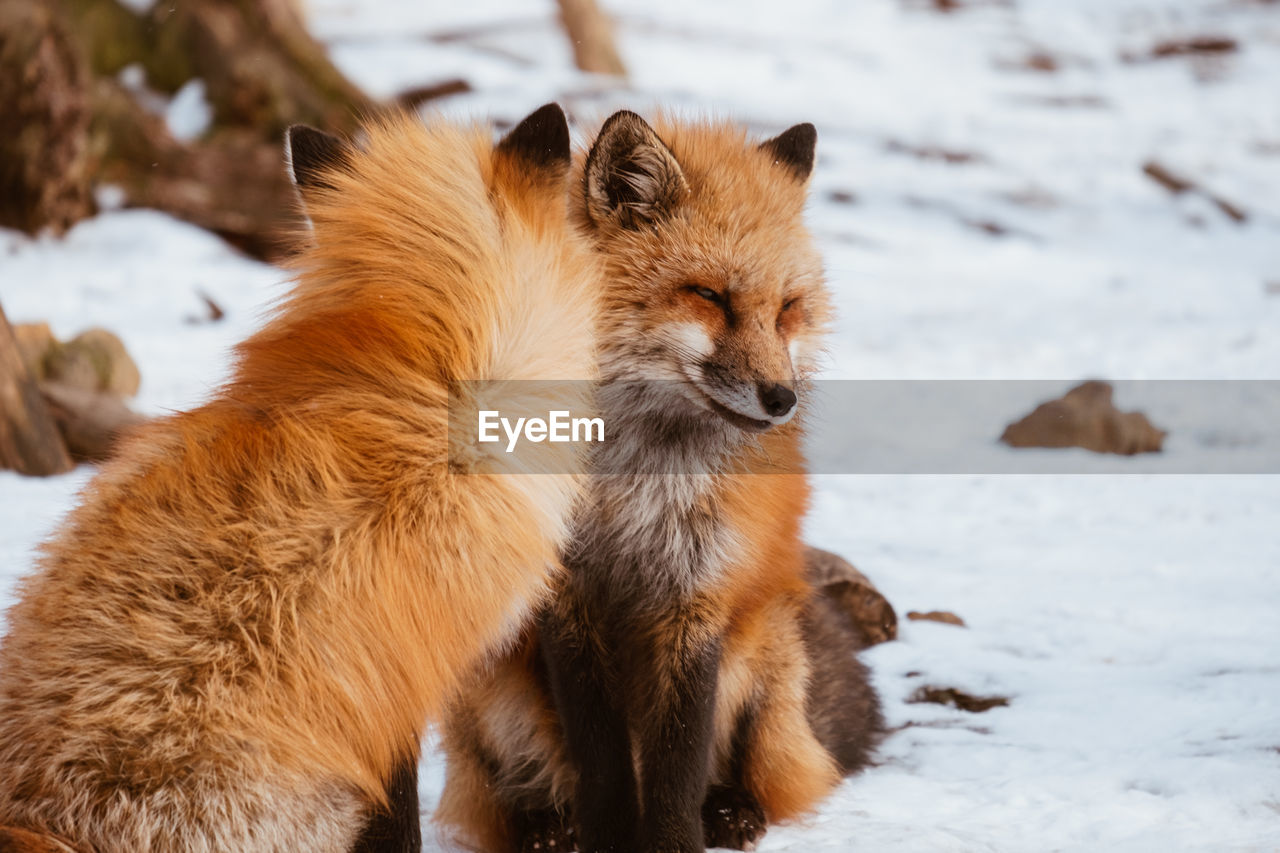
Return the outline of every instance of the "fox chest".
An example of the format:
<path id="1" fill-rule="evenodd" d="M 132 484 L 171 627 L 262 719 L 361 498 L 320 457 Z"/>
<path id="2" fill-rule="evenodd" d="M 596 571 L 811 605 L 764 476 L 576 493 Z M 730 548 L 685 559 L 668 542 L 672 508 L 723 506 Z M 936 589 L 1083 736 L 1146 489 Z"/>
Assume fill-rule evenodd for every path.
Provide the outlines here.
<path id="1" fill-rule="evenodd" d="M 566 555 L 567 569 L 593 585 L 602 583 L 640 599 L 691 596 L 716 583 L 741 552 L 742 533 L 720 504 L 713 477 L 693 475 L 649 475 L 600 479 L 594 484 L 593 509 L 578 518 L 573 544 Z"/>

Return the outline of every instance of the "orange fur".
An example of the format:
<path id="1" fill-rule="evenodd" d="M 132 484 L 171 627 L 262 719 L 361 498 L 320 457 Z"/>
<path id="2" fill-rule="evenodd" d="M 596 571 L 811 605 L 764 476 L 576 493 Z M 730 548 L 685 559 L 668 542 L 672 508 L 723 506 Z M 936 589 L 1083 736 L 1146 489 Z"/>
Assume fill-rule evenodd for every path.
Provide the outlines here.
<path id="1" fill-rule="evenodd" d="M 649 182 L 672 193 L 654 223 L 636 227 L 633 217 L 651 215 L 639 204 L 615 222 L 607 217 L 608 196 L 591 197 L 590 160 L 580 163 L 575 218 L 578 230 L 594 239 L 604 261 L 606 282 L 600 337 L 602 371 L 681 383 L 679 357 L 655 354 L 664 345 L 671 354 L 705 347 L 738 376 L 788 382 L 814 372 L 831 311 L 818 255 L 803 222 L 805 182 L 785 173 L 735 126 L 661 119 L 653 125 L 683 174 Z M 771 820 L 784 820 L 810 811 L 840 780 L 836 762 L 816 738 L 805 715 L 809 670 L 801 628 L 802 611 L 811 590 L 805 579 L 801 524 L 809 498 L 798 417 L 743 444 L 699 501 L 728 545 L 710 578 L 665 612 L 658 603 L 645 635 L 618 665 L 620 702 L 640 717 L 670 689 L 661 679 L 672 667 L 651 662 L 677 658 L 707 637 L 685 637 L 688 630 L 720 638 L 720 664 L 713 741 L 712 783 L 728 774 L 732 751 L 743 750 L 743 780 Z M 464 842 L 494 852 L 520 849 L 508 817 L 530 806 L 567 814 L 573 806 L 571 786 L 548 781 L 573 777 L 561 744 L 530 738 L 534 720 L 551 713 L 551 698 L 529 670 L 537 653 L 530 644 L 495 669 L 490 683 L 469 688 L 446 721 L 449 776 L 437 819 L 453 827 Z M 596 496 L 586 513 L 620 515 L 645 498 L 622 489 L 618 495 Z M 745 744 L 734 745 L 738 722 L 749 708 L 756 721 Z M 731 296 L 733 316 L 697 292 L 700 287 Z M 579 603 L 568 593 L 554 604 L 574 623 Z M 653 581 L 629 574 L 627 581 L 642 589 Z M 504 714 L 492 713 L 498 696 L 508 697 Z M 670 467 L 657 476 L 683 477 Z M 588 631 L 581 642 L 600 641 Z"/>
<path id="2" fill-rule="evenodd" d="M 450 391 L 458 380 L 590 378 L 596 272 L 566 225 L 563 174 L 536 174 L 490 142 L 489 132 L 397 117 L 370 126 L 366 145 L 304 195 L 315 238 L 297 260 L 297 284 L 264 328 L 241 346 L 232 379 L 202 407 L 152 423 L 134 435 L 91 483 L 21 589 L 0 654 L 0 823 L 50 830 L 101 851 L 345 850 L 382 790 L 393 762 L 416 748 L 417 736 L 483 654 L 509 639 L 527 612 L 544 596 L 579 486 L 572 456 L 555 459 L 557 474 L 511 471 L 501 452 L 449 457 Z M 546 390 L 548 405 L 584 411 L 579 382 Z"/>
<path id="3" fill-rule="evenodd" d="M 809 488 L 800 474 L 758 474 L 735 478 L 721 505 L 728 525 L 750 534 L 743 562 L 728 573 L 724 599 L 729 625 L 722 654 L 722 671 L 742 670 L 745 676 L 735 680 L 722 678 L 717 695 L 717 731 L 715 751 L 723 774 L 734 733 L 727 726 L 749 707 L 756 709 L 755 727 L 743 749 L 745 782 L 771 821 L 788 820 L 812 810 L 841 780 L 834 759 L 818 742 L 806 718 L 805 699 L 810 673 L 800 629 L 801 610 L 812 591 L 806 581 L 800 525 L 807 506 Z M 770 467 L 800 465 L 797 429 L 763 442 Z"/>

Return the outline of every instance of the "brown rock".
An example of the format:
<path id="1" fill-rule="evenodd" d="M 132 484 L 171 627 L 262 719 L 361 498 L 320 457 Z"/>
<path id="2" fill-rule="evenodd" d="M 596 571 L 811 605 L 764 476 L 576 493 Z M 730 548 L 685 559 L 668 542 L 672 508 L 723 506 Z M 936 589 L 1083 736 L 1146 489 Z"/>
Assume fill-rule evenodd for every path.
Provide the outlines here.
<path id="1" fill-rule="evenodd" d="M 907 618 L 912 621 L 929 621 L 952 625 L 960 627 L 967 627 L 963 619 L 953 613 L 946 611 L 931 611 L 927 612 L 911 611 L 907 613 Z"/>
<path id="2" fill-rule="evenodd" d="M 49 382 L 93 392 L 108 392 L 124 396 L 136 396 L 140 383 L 140 372 L 118 336 L 104 329 L 94 328 L 83 332 L 64 344 L 57 345 L 46 355 L 43 376 Z"/>
<path id="3" fill-rule="evenodd" d="M 52 383 L 41 383 L 40 390 L 73 459 L 78 462 L 102 462 L 113 454 L 117 440 L 128 430 L 147 419 L 132 411 L 117 393 L 90 390 Z"/>
<path id="4" fill-rule="evenodd" d="M 897 635 L 897 616 L 892 606 L 868 578 L 847 561 L 834 553 L 807 546 L 805 550 L 806 570 L 810 582 L 835 602 L 842 611 L 848 615 L 864 647 L 895 639 Z"/>
<path id="5" fill-rule="evenodd" d="M 1032 413 L 1007 427 L 999 440 L 1013 447 L 1082 447 L 1094 452 L 1127 455 L 1161 451 L 1166 432 L 1153 426 L 1145 415 L 1136 412 L 1122 413 L 1112 403 L 1113 388 L 1109 383 L 1090 380 L 1071 390 L 1062 398 L 1041 404 Z"/>

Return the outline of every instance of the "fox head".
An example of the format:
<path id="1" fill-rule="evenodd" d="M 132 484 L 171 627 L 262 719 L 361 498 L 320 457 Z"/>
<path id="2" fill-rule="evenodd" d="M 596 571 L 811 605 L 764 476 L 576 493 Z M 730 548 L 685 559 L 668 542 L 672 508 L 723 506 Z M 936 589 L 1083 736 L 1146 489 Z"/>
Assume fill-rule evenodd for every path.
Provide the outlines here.
<path id="1" fill-rule="evenodd" d="M 621 110 L 606 121 L 582 166 L 579 222 L 603 257 L 608 275 L 600 340 L 602 377 L 607 381 L 655 380 L 679 399 L 653 400 L 654 405 L 690 410 L 754 433 L 785 423 L 798 411 L 808 378 L 816 370 L 821 338 L 831 314 L 820 259 L 803 222 L 806 187 L 814 159 L 816 132 L 811 124 L 800 124 L 761 144 L 749 142 L 744 132 L 729 125 L 659 121 L 656 130 L 634 113 Z"/>

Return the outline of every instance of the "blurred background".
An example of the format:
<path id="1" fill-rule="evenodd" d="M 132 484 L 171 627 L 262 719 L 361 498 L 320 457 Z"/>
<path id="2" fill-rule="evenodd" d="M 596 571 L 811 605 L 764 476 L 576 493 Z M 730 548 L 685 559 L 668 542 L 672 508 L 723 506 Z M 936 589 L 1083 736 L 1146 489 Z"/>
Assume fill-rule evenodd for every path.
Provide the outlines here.
<path id="1" fill-rule="evenodd" d="M 1268 0 L 476 0 L 0 0 L 0 453 L 9 468 L 60 475 L 37 480 L 0 470 L 0 579 L 7 591 L 93 469 L 74 462 L 107 453 L 115 426 L 197 404 L 225 377 L 229 347 L 252 331 L 287 286 L 283 229 L 296 213 L 280 155 L 283 128 L 297 121 L 348 134 L 362 117 L 393 105 L 506 127 L 551 99 L 567 107 L 580 145 L 615 108 L 734 118 L 762 137 L 810 120 L 820 133 L 809 214 L 839 311 L 826 377 L 834 379 L 1028 379 L 1060 381 L 1063 392 L 1081 379 L 1280 379 L 1280 3 Z M 905 620 L 899 638 L 867 653 L 895 728 L 876 770 L 848 784 L 810 824 L 770 831 L 762 850 L 873 849 L 914 850 L 1277 850 L 1280 805 L 1279 652 L 1278 478 L 1109 474 L 1085 477 L 819 477 L 808 538 L 855 560 L 899 608 L 958 612 L 969 627 Z M 1276 439 L 1231 428 L 1229 401 L 1218 427 L 1186 429 L 1154 400 L 1146 412 L 1163 432 L 1166 458 Z M 918 699 L 923 684 L 1009 700 L 980 715 Z M 443 770 L 428 751 L 423 786 L 429 805 Z"/>

